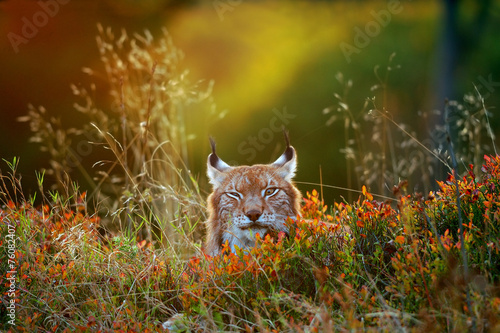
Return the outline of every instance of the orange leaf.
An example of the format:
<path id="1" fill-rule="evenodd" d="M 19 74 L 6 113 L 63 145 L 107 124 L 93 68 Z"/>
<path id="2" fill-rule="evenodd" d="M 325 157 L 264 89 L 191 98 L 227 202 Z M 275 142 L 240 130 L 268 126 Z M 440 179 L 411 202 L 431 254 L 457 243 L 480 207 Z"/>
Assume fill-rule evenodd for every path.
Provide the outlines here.
<path id="1" fill-rule="evenodd" d="M 356 225 L 361 228 L 364 228 L 365 225 L 364 224 L 361 220 L 357 220 Z"/>
<path id="2" fill-rule="evenodd" d="M 405 240 L 404 236 L 399 235 L 399 237 L 398 235 L 395 239 L 395 242 L 399 243 L 397 244 L 402 244 L 406 241 Z"/>
<path id="3" fill-rule="evenodd" d="M 373 196 L 368 192 L 365 185 L 363 185 L 362 188 L 362 192 L 365 197 L 370 201 L 373 200 Z"/>

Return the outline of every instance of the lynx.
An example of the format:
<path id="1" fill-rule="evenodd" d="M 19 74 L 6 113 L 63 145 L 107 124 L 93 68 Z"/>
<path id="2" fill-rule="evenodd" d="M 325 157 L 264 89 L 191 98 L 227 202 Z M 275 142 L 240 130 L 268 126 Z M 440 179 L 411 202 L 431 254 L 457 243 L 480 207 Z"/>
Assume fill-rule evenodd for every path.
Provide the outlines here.
<path id="1" fill-rule="evenodd" d="M 297 168 L 295 149 L 289 143 L 288 135 L 285 133 L 286 148 L 283 154 L 272 164 L 258 164 L 250 166 L 230 166 L 217 156 L 214 141 L 210 140 L 212 152 L 208 157 L 207 166 L 208 179 L 213 186 L 213 191 L 207 199 L 208 203 L 207 239 L 204 252 L 213 256 L 220 252 L 223 244 L 227 242 L 230 250 L 235 253 L 236 247 L 247 249 L 255 246 L 256 237 L 257 233 L 262 237 L 269 233 L 284 232 L 288 235 L 289 231 L 285 223 L 287 216 L 295 220 L 299 213 L 301 196 L 300 191 L 291 183 Z"/>

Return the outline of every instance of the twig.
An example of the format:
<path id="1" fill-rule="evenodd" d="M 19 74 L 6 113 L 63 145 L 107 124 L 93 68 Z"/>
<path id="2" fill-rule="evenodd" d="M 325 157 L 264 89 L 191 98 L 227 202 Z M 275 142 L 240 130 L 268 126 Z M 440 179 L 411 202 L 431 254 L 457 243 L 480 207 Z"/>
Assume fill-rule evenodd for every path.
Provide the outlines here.
<path id="1" fill-rule="evenodd" d="M 462 218 L 459 184 L 458 166 L 456 158 L 453 147 L 453 143 L 451 139 L 451 134 L 450 127 L 448 119 L 448 103 L 446 103 L 445 109 L 446 129 L 447 139 L 449 147 L 451 160 L 452 160 L 452 172 L 455 184 L 456 190 L 456 202 L 458 214 L 458 218 L 460 234 L 461 253 L 464 270 L 464 279 L 466 282 L 466 296 L 467 306 L 472 318 L 472 331 L 475 331 L 475 323 L 476 321 L 472 309 L 469 289 L 469 285 L 467 281 L 469 277 L 468 264 L 467 256 L 465 248 L 464 234 Z"/>
<path id="2" fill-rule="evenodd" d="M 429 153 L 437 159 L 450 170 L 452 169 L 445 160 L 444 160 L 437 154 L 431 150 L 427 147 L 411 134 L 407 131 L 401 126 L 395 122 L 392 118 L 388 117 L 386 113 L 384 113 L 377 109 L 376 111 L 383 117 L 387 119 L 411 139 Z"/>
<path id="3" fill-rule="evenodd" d="M 364 193 L 360 190 L 356 190 L 344 187 L 341 187 L 332 185 L 320 184 L 316 183 L 308 182 L 295 181 L 294 183 L 298 184 L 311 185 L 315 185 L 328 188 L 343 190 L 352 193 L 357 193 L 361 194 Z M 378 197 L 385 200 L 396 201 L 397 201 L 397 199 L 382 195 L 373 193 L 371 193 L 374 197 Z"/>
<path id="4" fill-rule="evenodd" d="M 474 88 L 479 96 L 481 101 L 482 109 L 484 111 L 486 120 L 488 125 L 487 131 L 489 135 L 492 142 L 493 149 L 495 153 L 495 155 L 499 155 L 498 154 L 495 143 L 495 136 L 492 130 L 488 115 L 488 111 L 487 110 L 484 102 L 484 98 L 482 96 L 479 92 L 477 87 L 474 84 Z"/>

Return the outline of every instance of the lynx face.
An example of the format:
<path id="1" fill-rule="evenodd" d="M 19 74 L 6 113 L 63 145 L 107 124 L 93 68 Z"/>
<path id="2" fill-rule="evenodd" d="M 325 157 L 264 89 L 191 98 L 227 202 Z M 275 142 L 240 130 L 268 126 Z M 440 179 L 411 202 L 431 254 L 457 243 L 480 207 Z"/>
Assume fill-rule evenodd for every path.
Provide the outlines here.
<path id="1" fill-rule="evenodd" d="M 262 238 L 268 233 L 276 233 L 282 231 L 288 234 L 289 230 L 285 223 L 288 216 L 294 220 L 299 212 L 301 194 L 290 182 L 296 171 L 296 154 L 294 148 L 289 145 L 286 134 L 287 149 L 274 163 L 266 165 L 260 165 L 231 167 L 219 158 L 215 151 L 215 143 L 211 141 L 213 153 L 209 155 L 207 166 L 208 177 L 213 186 L 213 192 L 208 198 L 208 211 L 206 252 L 213 255 L 219 253 L 223 243 L 228 242 L 231 251 L 235 252 L 236 246 L 243 248 L 249 248 L 254 246 L 257 232 Z"/>

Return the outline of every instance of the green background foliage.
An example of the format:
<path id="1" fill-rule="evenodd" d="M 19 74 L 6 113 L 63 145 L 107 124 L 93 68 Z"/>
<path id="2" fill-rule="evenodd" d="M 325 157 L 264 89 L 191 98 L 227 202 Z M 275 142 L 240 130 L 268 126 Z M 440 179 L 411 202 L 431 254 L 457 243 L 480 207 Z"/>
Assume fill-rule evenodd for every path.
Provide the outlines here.
<path id="1" fill-rule="evenodd" d="M 117 36 L 123 28 L 130 35 L 148 29 L 156 40 L 162 37 L 162 28 L 167 28 L 175 45 L 186 55 L 180 59 L 179 68 L 188 70 L 191 83 L 203 79 L 206 86 L 213 79 L 213 98 L 217 112 L 208 118 L 206 109 L 184 111 L 189 168 L 200 177 L 202 189 L 207 190 L 204 174 L 205 158 L 209 151 L 208 134 L 218 139 L 220 155 L 235 164 L 250 164 L 270 161 L 279 154 L 283 145 L 280 133 L 270 130 L 284 124 L 290 130 L 292 142 L 299 152 L 300 166 L 297 180 L 360 189 L 359 174 L 353 173 L 357 163 L 346 163 L 346 149 L 352 146 L 346 141 L 344 120 L 333 121 L 322 111 L 330 107 L 336 114 L 337 100 L 333 93 L 339 94 L 359 124 L 373 106 L 363 107 L 366 99 L 375 97 L 377 108 L 386 110 L 397 124 L 406 124 L 419 140 L 431 149 L 439 149 L 443 139 L 431 135 L 435 124 L 443 124 L 443 114 L 435 117 L 434 110 L 444 110 L 444 98 L 462 100 L 465 93 L 475 93 L 474 86 L 478 87 L 488 109 L 493 112 L 499 101 L 497 91 L 500 80 L 500 48 L 496 35 L 499 21 L 499 1 L 458 1 L 453 23 L 455 47 L 446 48 L 446 1 L 343 1 L 307 2 L 199 1 L 179 2 L 167 0 L 143 3 L 108 1 L 72 1 L 59 5 L 58 12 L 25 43 L 19 44 L 17 54 L 9 38 L 2 39 L 0 88 L 4 121 L 0 124 L 2 141 L 16 144 L 2 144 L 2 157 L 22 156 L 25 163 L 20 165 L 27 185 L 34 191 L 36 182 L 28 166 L 45 167 L 47 155 L 38 153 L 36 146 L 28 143 L 29 127 L 15 120 L 27 113 L 27 103 L 46 108 L 49 115 L 59 118 L 64 129 L 89 121 L 87 117 L 74 110 L 75 97 L 69 87 L 88 88 L 91 83 L 95 85 L 93 101 L 111 117 L 118 111 L 110 98 L 110 82 L 106 77 L 95 40 L 97 21 L 112 28 Z M 24 18 L 30 20 L 42 9 L 35 1 L 2 1 L 2 32 L 23 36 Z M 375 133 L 368 127 L 363 129 L 366 148 L 358 154 L 368 155 L 370 151 L 382 155 L 390 150 L 376 136 L 387 131 L 386 127 Z M 422 182 L 422 171 L 409 179 L 411 188 L 422 191 L 437 187 L 431 179 Z M 80 160 L 87 169 L 106 154 L 94 148 L 92 156 L 81 153 Z M 351 195 L 349 191 L 324 188 L 324 195 L 332 200 Z M 430 178 L 444 179 L 446 172 L 435 166 Z M 347 44 L 359 50 L 346 58 L 341 46 Z M 454 56 L 451 73 L 447 73 L 446 55 L 451 52 Z M 387 194 L 387 187 L 373 186 L 364 181 L 375 193 Z M 276 120 L 276 110 L 290 114 L 289 118 Z M 87 137 L 73 137 L 74 150 Z M 493 132 L 498 132 L 498 117 L 491 117 Z M 399 142 L 398 130 L 390 126 L 394 142 Z M 83 67 L 92 69 L 96 75 L 88 76 L 80 71 Z M 72 170 L 71 176 L 86 182 L 78 171 Z M 366 32 L 375 31 L 366 39 L 359 36 L 359 31 Z M 345 85 L 350 79 L 353 85 L 346 97 Z M 400 181 L 385 177 L 390 187 Z M 343 73 L 344 83 L 338 82 L 337 73 Z M 302 190 L 310 190 L 311 186 L 299 185 Z M 411 147 L 409 153 L 421 154 Z M 55 181 L 49 173 L 47 181 Z M 386 79 L 386 67 L 391 69 Z"/>

